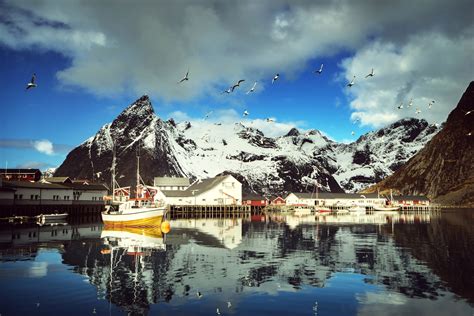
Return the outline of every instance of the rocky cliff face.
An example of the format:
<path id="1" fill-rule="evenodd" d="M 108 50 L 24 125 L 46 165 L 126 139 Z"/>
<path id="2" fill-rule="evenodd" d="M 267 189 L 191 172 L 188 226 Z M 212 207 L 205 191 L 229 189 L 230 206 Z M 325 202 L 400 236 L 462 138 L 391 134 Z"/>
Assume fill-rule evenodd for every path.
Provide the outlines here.
<path id="1" fill-rule="evenodd" d="M 385 190 L 390 188 L 398 190 L 405 194 L 423 194 L 444 204 L 455 204 L 474 205 L 474 82 L 471 82 L 455 109 L 451 112 L 442 131 L 432 138 L 430 142 L 394 174 L 373 187 L 366 190 L 370 192 L 379 189 Z"/>
<path id="2" fill-rule="evenodd" d="M 329 139 L 316 130 L 303 133 L 294 128 L 285 135 L 277 138 L 267 137 L 259 130 L 241 123 L 225 124 L 202 121 L 177 123 L 173 120 L 164 121 L 157 117 L 147 96 L 143 96 L 128 107 L 111 123 L 105 125 L 93 136 L 69 153 L 62 165 L 56 170 L 55 175 L 89 179 L 110 183 L 114 143 L 116 148 L 116 178 L 121 186 L 132 185 L 136 182 L 137 149 L 140 149 L 140 174 L 145 182 L 151 184 L 155 176 L 185 176 L 192 179 L 207 178 L 226 173 L 232 174 L 244 184 L 244 192 L 271 195 L 292 192 L 314 192 L 316 182 L 321 186 L 320 190 L 335 192 L 349 191 L 353 192 L 372 184 L 392 173 L 419 150 L 440 129 L 423 120 L 413 119 L 403 119 L 384 129 L 366 134 L 352 144 L 340 144 Z"/>

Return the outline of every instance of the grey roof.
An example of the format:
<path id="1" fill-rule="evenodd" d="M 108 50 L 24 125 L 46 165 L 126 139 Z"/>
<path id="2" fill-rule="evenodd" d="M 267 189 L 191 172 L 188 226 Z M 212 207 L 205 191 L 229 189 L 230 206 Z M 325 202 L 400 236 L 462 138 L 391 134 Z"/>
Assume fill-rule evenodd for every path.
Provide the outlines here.
<path id="1" fill-rule="evenodd" d="M 77 190 L 83 190 L 88 191 L 86 190 L 95 191 L 97 190 L 102 191 L 107 191 L 108 189 L 105 185 L 96 183 L 85 184 L 81 183 L 64 183 L 63 185 L 70 188 Z"/>
<path id="2" fill-rule="evenodd" d="M 186 190 L 162 190 L 161 192 L 167 197 L 186 197 L 191 196 L 191 192 L 187 192 Z"/>
<path id="3" fill-rule="evenodd" d="M 154 180 L 154 186 L 189 186 L 190 184 L 189 179 L 184 177 L 155 177 Z"/>
<path id="4" fill-rule="evenodd" d="M 185 190 L 193 195 L 197 195 L 201 193 L 209 190 L 216 186 L 220 183 L 226 178 L 229 176 L 227 175 L 223 175 L 225 176 L 219 176 L 212 178 L 202 180 L 194 182 L 192 185 Z M 193 190 L 196 193 L 192 194 Z"/>
<path id="5" fill-rule="evenodd" d="M 29 188 L 56 189 L 66 189 L 64 190 L 70 189 L 70 188 L 60 184 L 53 184 L 37 182 L 21 181 L 3 181 L 3 185 L 4 187 L 15 188 Z"/>
<path id="6" fill-rule="evenodd" d="M 43 179 L 43 180 L 51 183 L 65 183 L 69 182 L 72 183 L 72 180 L 68 177 L 48 177 Z"/>
<path id="7" fill-rule="evenodd" d="M 291 192 L 296 196 L 301 199 L 356 199 L 365 198 L 363 197 L 374 199 L 372 198 L 377 198 L 377 194 L 372 193 L 370 194 L 365 194 L 343 193 L 339 193 L 321 192 L 317 194 L 315 193 L 305 193 Z M 384 198 L 381 195 L 380 198 Z"/>
<path id="8" fill-rule="evenodd" d="M 268 200 L 268 199 L 261 195 L 255 194 L 245 194 L 244 196 L 243 194 L 242 200 L 255 200 L 253 201 L 258 200 Z"/>
<path id="9" fill-rule="evenodd" d="M 205 179 L 197 181 L 185 190 L 162 190 L 163 194 L 168 197 L 191 197 L 196 196 L 211 189 L 221 183 L 224 179 L 228 177 L 228 174 L 223 176 L 218 176 L 213 178 Z"/>

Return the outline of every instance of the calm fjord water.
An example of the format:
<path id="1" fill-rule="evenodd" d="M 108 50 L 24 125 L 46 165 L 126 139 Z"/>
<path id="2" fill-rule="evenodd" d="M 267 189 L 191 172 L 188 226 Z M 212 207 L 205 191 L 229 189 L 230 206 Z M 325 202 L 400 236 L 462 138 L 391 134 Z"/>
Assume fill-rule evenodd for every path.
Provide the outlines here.
<path id="1" fill-rule="evenodd" d="M 375 315 L 474 315 L 474 210 L 457 210 L 431 214 L 406 215 L 394 214 L 315 216 L 275 215 L 228 219 L 184 219 L 171 221 L 171 231 L 166 235 L 158 230 L 138 230 L 118 231 L 104 230 L 100 222 L 69 225 L 41 226 L 31 224 L 0 227 L 0 315 L 217 315 L 217 308 L 222 315 Z"/>

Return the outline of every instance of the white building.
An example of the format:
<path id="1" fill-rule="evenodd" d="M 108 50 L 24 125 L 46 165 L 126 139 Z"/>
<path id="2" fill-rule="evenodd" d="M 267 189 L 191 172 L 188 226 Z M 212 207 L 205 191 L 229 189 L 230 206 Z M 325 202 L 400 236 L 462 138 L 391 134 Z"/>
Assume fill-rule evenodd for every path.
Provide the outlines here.
<path id="1" fill-rule="evenodd" d="M 164 199 L 167 204 L 174 205 L 241 205 L 242 201 L 242 184 L 231 175 L 227 175 L 223 176 L 218 176 L 213 178 L 196 181 L 189 187 L 185 190 L 164 190 L 159 192 L 160 198 Z"/>
<path id="2" fill-rule="evenodd" d="M 186 190 L 190 185 L 189 179 L 188 178 L 180 177 L 155 177 L 154 180 L 154 184 L 153 186 L 158 188 L 163 191 L 166 190 Z"/>
<path id="3" fill-rule="evenodd" d="M 287 205 L 310 206 L 347 206 L 357 205 L 362 206 L 385 205 L 386 198 L 382 197 L 377 197 L 377 194 L 365 194 L 333 193 L 321 193 L 317 194 L 307 193 L 290 193 L 285 200 Z"/>
<path id="4" fill-rule="evenodd" d="M 103 198 L 107 193 L 107 188 L 102 185 L 86 185 L 69 183 L 71 184 L 58 184 L 24 181 L 3 181 L 2 186 L 3 189 L 8 189 L 13 191 L 13 205 L 72 205 L 95 204 L 104 204 Z"/>

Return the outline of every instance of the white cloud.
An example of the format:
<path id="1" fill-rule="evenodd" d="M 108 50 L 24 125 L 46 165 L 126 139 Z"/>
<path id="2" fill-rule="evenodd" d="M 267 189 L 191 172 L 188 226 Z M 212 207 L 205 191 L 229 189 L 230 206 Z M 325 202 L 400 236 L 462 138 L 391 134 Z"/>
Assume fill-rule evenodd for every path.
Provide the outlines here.
<path id="1" fill-rule="evenodd" d="M 354 57 L 343 64 L 346 79 L 357 73 L 356 85 L 352 89 L 354 100 L 350 105 L 358 112 L 367 114 L 367 109 L 387 108 L 380 119 L 366 114 L 362 124 L 379 125 L 401 115 L 389 115 L 388 107 L 393 105 L 399 91 L 409 91 L 421 107 L 431 97 L 441 98 L 436 103 L 453 105 L 454 92 L 460 93 L 467 86 L 466 71 L 472 68 L 472 35 L 473 25 L 471 0 L 415 2 L 353 1 L 305 1 L 291 2 L 284 0 L 222 2 L 216 1 L 145 1 L 137 3 L 123 0 L 103 2 L 66 1 L 59 6 L 56 0 L 35 1 L 33 11 L 31 0 L 7 0 L 0 13 L 0 43 L 15 49 L 37 48 L 57 51 L 71 58 L 71 64 L 57 74 L 62 84 L 82 87 L 96 94 L 112 95 L 123 92 L 144 93 L 167 100 L 187 100 L 204 95 L 219 96 L 220 92 L 238 79 L 247 78 L 242 90 L 249 88 L 255 80 L 268 79 L 278 72 L 283 78 L 295 76 L 306 67 L 309 60 L 343 52 L 355 53 Z M 426 118 L 438 119 L 446 115 L 446 108 L 434 109 Z M 375 79 L 362 85 L 362 77 L 374 66 L 376 73 Z M 176 84 L 189 68 L 190 80 L 181 84 Z"/>
<path id="2" fill-rule="evenodd" d="M 50 155 L 54 155 L 53 144 L 48 140 L 45 139 L 43 140 L 34 141 L 33 144 L 34 148 L 38 151 L 45 154 Z"/>
<path id="3" fill-rule="evenodd" d="M 420 34 L 413 36 L 402 46 L 398 46 L 390 42 L 377 41 L 366 46 L 357 52 L 354 56 L 343 61 L 342 66 L 344 70 L 345 79 L 349 81 L 356 74 L 356 83 L 352 88 L 347 88 L 349 95 L 353 98 L 350 105 L 353 110 L 352 119 L 360 118 L 361 124 L 379 127 L 404 117 L 417 117 L 424 118 L 430 122 L 443 122 L 449 113 L 457 103 L 470 81 L 474 79 L 472 76 L 474 67 L 474 37 L 472 31 L 454 37 L 450 37 L 437 33 Z M 369 72 L 374 67 L 375 77 L 364 78 Z M 436 100 L 430 109 L 428 105 L 432 100 Z M 402 103 L 403 109 L 396 108 Z M 419 114 L 415 113 L 416 109 L 421 110 Z M 411 99 L 413 104 L 408 108 Z"/>

